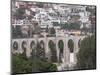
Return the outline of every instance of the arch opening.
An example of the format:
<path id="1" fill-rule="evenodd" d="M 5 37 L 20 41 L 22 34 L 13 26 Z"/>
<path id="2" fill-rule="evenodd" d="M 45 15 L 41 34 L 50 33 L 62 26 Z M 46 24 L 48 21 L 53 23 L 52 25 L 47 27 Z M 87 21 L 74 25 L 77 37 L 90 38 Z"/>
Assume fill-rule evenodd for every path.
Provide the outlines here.
<path id="1" fill-rule="evenodd" d="M 34 58 L 36 55 L 36 46 L 35 41 L 31 41 L 30 46 L 31 51 L 32 50 L 31 54 L 31 58 Z"/>
<path id="2" fill-rule="evenodd" d="M 57 62 L 57 58 L 56 45 L 55 44 L 51 39 L 48 44 L 51 52 L 51 61 L 53 62 Z"/>
<path id="3" fill-rule="evenodd" d="M 71 38 L 68 42 L 68 46 L 70 54 L 70 63 L 74 63 L 74 42 Z"/>
<path id="4" fill-rule="evenodd" d="M 81 45 L 81 39 L 79 39 L 78 44 L 79 49 Z"/>
<path id="5" fill-rule="evenodd" d="M 74 43 L 72 39 L 71 38 L 68 42 L 68 47 L 70 51 L 70 53 L 73 53 L 74 51 Z"/>
<path id="6" fill-rule="evenodd" d="M 58 44 L 59 50 L 59 61 L 61 64 L 63 60 L 61 59 L 65 56 L 63 56 L 64 48 L 64 44 L 63 40 L 59 40 Z"/>
<path id="7" fill-rule="evenodd" d="M 18 44 L 15 40 L 13 44 L 13 49 L 16 50 L 18 50 Z"/>
<path id="8" fill-rule="evenodd" d="M 27 44 L 26 41 L 23 41 L 21 46 L 22 46 L 23 51 L 23 55 L 26 56 L 26 54 L 27 46 L 26 48 Z"/>
<path id="9" fill-rule="evenodd" d="M 39 41 L 41 42 L 38 41 L 37 43 L 35 53 L 37 54 L 35 54 L 37 58 L 44 60 L 45 58 L 45 52 L 44 45 L 44 41 Z"/>
<path id="10" fill-rule="evenodd" d="M 35 42 L 33 40 L 30 44 L 30 49 L 33 49 L 31 50 L 35 49 Z"/>
<path id="11" fill-rule="evenodd" d="M 39 54 L 39 55 L 41 59 L 45 59 L 45 50 L 44 46 L 45 46 L 43 39 L 41 42 L 40 40 L 39 46 L 40 44 L 39 49 L 40 47 Z"/>
<path id="12" fill-rule="evenodd" d="M 44 45 L 45 47 L 43 39 L 41 42 L 40 40 L 40 45 L 41 49 L 44 49 Z"/>

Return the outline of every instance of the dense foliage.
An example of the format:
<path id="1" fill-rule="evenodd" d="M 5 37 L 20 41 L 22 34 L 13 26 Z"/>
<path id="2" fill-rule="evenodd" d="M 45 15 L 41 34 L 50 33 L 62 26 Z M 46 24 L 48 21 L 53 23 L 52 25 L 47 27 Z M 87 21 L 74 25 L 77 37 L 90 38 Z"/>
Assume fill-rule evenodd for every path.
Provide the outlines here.
<path id="1" fill-rule="evenodd" d="M 57 66 L 56 65 L 51 63 L 52 62 L 47 61 L 45 57 L 43 56 L 39 56 L 41 57 L 37 56 L 37 52 L 33 52 L 35 51 L 33 49 L 32 54 L 33 55 L 29 58 L 26 57 L 26 52 L 25 51 L 21 54 L 12 54 L 12 70 L 13 74 L 20 73 L 26 73 L 39 72 L 44 72 L 57 71 Z M 39 50 L 36 51 L 39 51 L 39 54 L 40 52 L 39 49 L 40 51 L 40 47 L 38 43 L 39 48 L 35 48 Z"/>
<path id="2" fill-rule="evenodd" d="M 76 23 L 69 23 L 71 24 L 65 23 L 67 24 L 61 24 L 61 28 L 63 29 L 72 30 L 80 30 L 80 24 Z"/>
<path id="3" fill-rule="evenodd" d="M 78 62 L 77 63 L 77 68 L 80 69 L 95 69 L 96 67 L 96 40 L 94 35 L 92 36 L 90 36 L 84 39 L 81 43 L 79 53 L 77 55 Z"/>

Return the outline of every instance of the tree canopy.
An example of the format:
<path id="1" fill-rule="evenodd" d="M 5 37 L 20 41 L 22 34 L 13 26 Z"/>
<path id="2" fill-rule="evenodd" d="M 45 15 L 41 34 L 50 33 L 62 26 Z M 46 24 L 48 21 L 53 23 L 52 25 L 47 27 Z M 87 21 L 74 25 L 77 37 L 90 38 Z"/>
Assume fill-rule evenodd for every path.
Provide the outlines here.
<path id="1" fill-rule="evenodd" d="M 80 30 L 80 24 L 76 23 L 69 23 L 71 24 L 65 23 L 67 24 L 61 24 L 61 28 L 63 29 L 72 30 Z"/>
<path id="2" fill-rule="evenodd" d="M 32 50 L 32 52 L 31 57 L 27 58 L 26 53 L 26 51 L 25 51 L 21 54 L 12 54 L 12 70 L 13 74 L 20 73 L 25 73 L 40 72 L 44 72 L 57 71 L 57 66 L 56 65 L 51 63 L 52 62 L 47 61 L 45 57 L 44 56 L 44 52 L 42 52 L 43 54 L 42 59 L 40 53 L 41 53 L 41 49 L 39 43 L 38 44 L 36 50 L 36 52 L 34 52 L 35 50 Z"/>
<path id="3" fill-rule="evenodd" d="M 18 54 L 14 54 L 12 58 L 12 70 L 13 74 L 20 73 L 26 73 L 39 72 L 46 72 L 53 71 L 57 71 L 57 66 L 56 65 L 46 61 L 47 60 L 43 61 L 45 60 L 41 60 L 37 58 L 33 60 L 29 58 L 30 59 L 26 59 L 22 56 L 24 55 Z"/>
<path id="4" fill-rule="evenodd" d="M 95 36 L 93 35 L 91 36 L 90 36 L 84 39 L 83 40 L 81 43 L 79 53 L 77 55 L 77 60 L 78 60 L 77 64 L 77 68 L 80 69 L 95 69 L 96 67 L 96 45 Z"/>

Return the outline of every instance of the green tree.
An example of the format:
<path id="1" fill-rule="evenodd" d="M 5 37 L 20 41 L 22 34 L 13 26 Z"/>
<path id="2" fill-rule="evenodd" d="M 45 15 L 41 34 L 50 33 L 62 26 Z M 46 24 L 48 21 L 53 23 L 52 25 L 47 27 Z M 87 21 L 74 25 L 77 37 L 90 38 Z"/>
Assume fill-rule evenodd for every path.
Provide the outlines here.
<path id="1" fill-rule="evenodd" d="M 12 26 L 12 38 L 21 38 L 22 36 L 21 30 L 21 26 L 19 26 L 17 25 L 14 29 L 14 26 Z"/>
<path id="2" fill-rule="evenodd" d="M 50 28 L 50 34 L 55 34 L 56 33 L 54 27 Z"/>
<path id="3" fill-rule="evenodd" d="M 30 61 L 26 59 L 24 59 L 22 54 L 13 54 L 12 57 L 12 70 L 13 74 L 20 73 L 25 73 L 32 72 L 32 61 Z"/>
<path id="4" fill-rule="evenodd" d="M 19 19 L 24 19 L 26 17 L 25 14 L 25 8 L 18 8 L 15 13 L 16 18 Z"/>
<path id="5" fill-rule="evenodd" d="M 39 8 L 43 8 L 44 7 L 44 3 L 40 2 L 36 3 L 36 4 Z"/>
<path id="6" fill-rule="evenodd" d="M 93 35 L 91 36 L 90 36 L 84 39 L 83 40 L 81 43 L 79 53 L 78 51 L 77 58 L 78 62 L 77 63 L 77 69 L 95 69 L 96 67 L 96 41 L 94 40 L 96 40 L 94 35 Z"/>
<path id="7" fill-rule="evenodd" d="M 37 49 L 36 53 L 35 50 L 32 50 L 32 56 L 29 58 L 27 58 L 25 49 L 24 52 L 21 54 L 12 54 L 12 70 L 13 74 L 19 73 L 23 73 L 38 72 L 44 72 L 57 71 L 57 66 L 56 65 L 51 63 L 52 62 L 48 62 L 45 58 L 40 59 L 42 58 L 40 57 L 39 56 L 41 52 L 41 50 L 40 52 L 41 47 L 39 44 L 39 42 L 37 46 L 39 48 L 35 48 Z M 38 50 L 39 52 L 37 52 Z"/>
<path id="8" fill-rule="evenodd" d="M 57 66 L 56 65 L 46 61 L 47 60 L 44 61 L 37 58 L 33 60 L 31 59 L 25 59 L 24 60 L 23 55 L 19 54 L 13 54 L 12 57 L 12 71 L 13 73 L 12 74 L 20 73 L 24 73 L 37 72 L 44 72 L 57 71 Z M 34 65 L 36 66 L 33 66 Z M 35 70 L 35 71 L 34 72 L 34 70 Z"/>
<path id="9" fill-rule="evenodd" d="M 72 30 L 80 30 L 80 24 L 78 23 L 68 23 L 70 24 L 67 23 L 65 24 L 61 24 L 61 28 L 63 29 Z"/>

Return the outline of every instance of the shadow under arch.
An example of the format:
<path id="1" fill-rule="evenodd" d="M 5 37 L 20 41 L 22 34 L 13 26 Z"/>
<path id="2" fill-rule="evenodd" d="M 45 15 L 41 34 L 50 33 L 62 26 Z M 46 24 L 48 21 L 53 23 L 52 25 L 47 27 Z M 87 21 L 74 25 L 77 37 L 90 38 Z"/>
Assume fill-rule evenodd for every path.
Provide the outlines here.
<path id="1" fill-rule="evenodd" d="M 32 40 L 30 44 L 30 49 L 32 50 L 31 55 L 32 59 L 35 55 L 36 53 L 35 49 L 36 51 L 36 45 L 35 41 Z"/>
<path id="2" fill-rule="evenodd" d="M 39 53 L 40 58 L 45 59 L 45 44 L 43 40 L 42 39 L 39 43 L 40 47 L 38 48 L 40 48 Z"/>
<path id="3" fill-rule="evenodd" d="M 27 44 L 27 42 L 26 41 L 22 41 L 21 48 L 22 46 L 23 54 L 22 52 L 23 56 L 26 56 Z"/>
<path id="4" fill-rule="evenodd" d="M 81 44 L 81 39 L 79 39 L 78 44 L 78 48 L 80 48 Z"/>
<path id="5" fill-rule="evenodd" d="M 69 39 L 68 42 L 68 47 L 70 51 L 70 53 L 73 53 L 74 51 L 74 41 L 71 39 Z"/>
<path id="6" fill-rule="evenodd" d="M 63 40 L 59 40 L 58 45 L 59 51 L 60 49 L 59 54 L 59 62 L 62 63 L 63 54 L 64 50 L 64 44 Z"/>
<path id="7" fill-rule="evenodd" d="M 35 45 L 35 41 L 31 41 L 30 45 L 30 49 L 33 49 L 31 50 L 35 49 L 36 43 Z"/>
<path id="8" fill-rule="evenodd" d="M 43 40 L 42 41 L 41 39 L 40 44 L 41 49 L 44 49 L 45 48 L 45 44 Z"/>
<path id="9" fill-rule="evenodd" d="M 48 45 L 50 49 L 51 53 L 50 57 L 51 55 L 51 61 L 53 62 L 57 62 L 57 56 L 56 45 L 55 44 L 51 39 L 48 44 Z"/>
<path id="10" fill-rule="evenodd" d="M 13 45 L 13 49 L 16 50 L 18 50 L 18 45 L 17 41 L 14 41 Z"/>
<path id="11" fill-rule="evenodd" d="M 68 42 L 68 46 L 70 54 L 70 63 L 74 63 L 75 62 L 74 57 L 74 41 L 71 39 L 69 39 Z"/>

